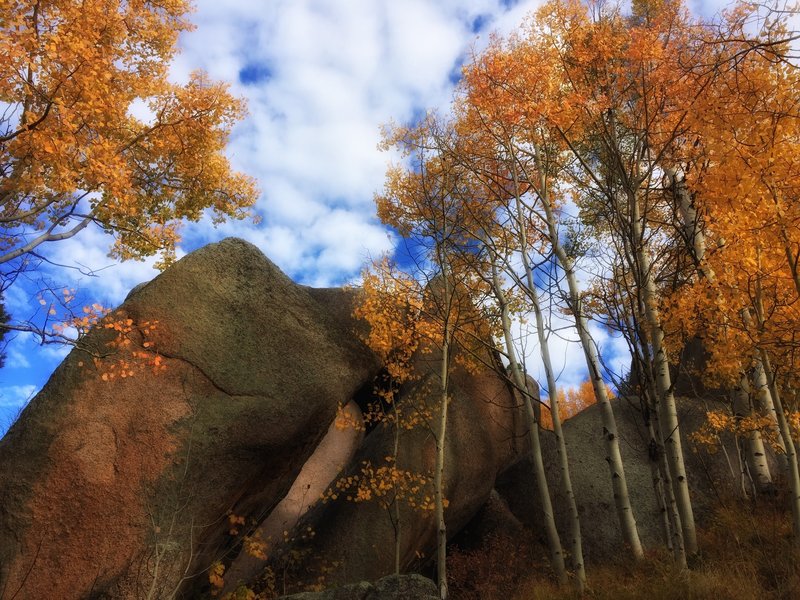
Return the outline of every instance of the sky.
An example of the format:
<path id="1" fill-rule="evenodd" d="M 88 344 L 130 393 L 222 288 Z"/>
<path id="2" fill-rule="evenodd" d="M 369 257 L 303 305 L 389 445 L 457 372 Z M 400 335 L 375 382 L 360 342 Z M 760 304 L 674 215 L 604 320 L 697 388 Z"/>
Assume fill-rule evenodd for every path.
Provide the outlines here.
<path id="1" fill-rule="evenodd" d="M 185 83 L 193 70 L 204 69 L 212 78 L 228 82 L 234 94 L 248 100 L 249 116 L 234 129 L 227 153 L 234 167 L 255 177 L 262 193 L 255 208 L 262 222 L 233 221 L 214 228 L 209 219 L 184 226 L 179 255 L 232 235 L 249 240 L 297 282 L 317 287 L 356 282 L 366 260 L 394 250 L 398 241 L 376 218 L 372 195 L 381 190 L 389 155 L 378 150 L 381 126 L 390 122 L 407 123 L 429 109 L 447 110 L 462 64 L 485 44 L 491 31 L 507 33 L 516 29 L 524 17 L 540 3 L 536 0 L 241 0 L 196 0 L 192 21 L 196 28 L 180 37 L 181 52 L 171 66 L 170 78 Z M 116 307 L 132 287 L 157 275 L 153 260 L 117 264 L 106 256 L 111 240 L 100 230 L 87 229 L 74 238 L 52 245 L 50 259 L 79 268 L 43 273 L 55 287 L 75 288 L 78 301 Z M 0 436 L 41 386 L 70 349 L 52 345 L 42 346 L 30 336 L 19 335 L 8 344 L 6 364 L 0 371 Z M 583 359 L 574 334 L 566 333 L 566 339 L 553 336 L 551 352 L 563 385 L 577 385 L 584 377 Z M 6 296 L 6 308 L 15 318 L 26 319 L 41 310 L 33 284 L 12 286 Z M 595 338 L 620 369 L 626 362 L 624 343 L 595 328 Z M 695 12 L 712 16 L 722 5 L 714 2 L 689 4 Z M 541 374 L 537 360 L 528 361 L 535 376 Z M 535 356 L 533 343 L 526 350 Z"/>

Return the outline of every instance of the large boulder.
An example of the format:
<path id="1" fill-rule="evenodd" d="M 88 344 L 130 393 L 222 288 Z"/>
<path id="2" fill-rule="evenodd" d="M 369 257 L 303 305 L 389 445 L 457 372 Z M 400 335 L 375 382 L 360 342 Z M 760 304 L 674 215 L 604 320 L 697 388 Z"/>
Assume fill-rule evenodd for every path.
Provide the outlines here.
<path id="1" fill-rule="evenodd" d="M 608 466 L 605 461 L 602 421 L 598 405 L 593 405 L 566 421 L 563 428 L 567 444 L 572 483 L 581 521 L 584 556 L 588 563 L 598 564 L 618 555 L 624 546 L 614 503 Z M 622 397 L 611 402 L 614 408 L 630 499 L 643 545 L 647 548 L 663 547 L 662 520 L 652 483 L 651 457 L 648 451 L 649 440 L 638 403 Z M 697 449 L 687 435 L 702 426 L 709 405 L 683 398 L 677 405 L 687 474 L 690 485 L 696 522 L 702 526 L 721 490 L 728 491 L 733 480 L 723 453 L 709 455 L 705 449 Z M 544 541 L 541 513 L 530 459 L 526 458 L 509 469 L 498 479 L 497 490 L 508 503 L 514 515 Z M 569 517 L 558 468 L 550 468 L 548 472 L 548 481 L 559 531 L 569 532 Z M 557 449 L 554 434 L 544 431 L 541 436 L 545 465 L 556 465 Z M 730 444 L 727 451 L 735 453 L 735 445 Z"/>
<path id="2" fill-rule="evenodd" d="M 74 349 L 0 442 L 0 589 L 15 599 L 167 597 L 177 589 L 193 588 L 208 577 L 208 565 L 228 553 L 232 522 L 258 523 L 280 501 L 332 422 L 339 404 L 345 404 L 378 370 L 377 360 L 350 331 L 349 313 L 322 305 L 309 290 L 293 283 L 251 244 L 232 238 L 190 254 L 130 296 L 112 317 L 130 342 L 108 346 L 119 332 L 107 328 L 91 334 L 83 350 Z M 352 301 L 344 291 L 319 296 L 341 307 Z"/>
<path id="3" fill-rule="evenodd" d="M 279 600 L 438 600 L 439 596 L 436 586 L 431 580 L 416 574 L 411 575 L 387 576 L 374 583 L 362 582 L 334 588 L 320 592 L 303 592 L 283 597 Z"/>
<path id="4" fill-rule="evenodd" d="M 379 579 L 395 571 L 395 555 L 399 553 L 399 567 L 402 572 L 419 570 L 435 556 L 437 526 L 432 506 L 433 492 L 430 480 L 413 494 L 404 489 L 404 498 L 394 507 L 391 490 L 383 497 L 358 498 L 353 488 L 313 508 L 299 525 L 299 537 L 267 567 L 274 573 L 289 574 L 280 584 L 303 586 L 322 577 L 327 585 Z M 449 502 L 445 514 L 449 537 L 456 535 L 484 505 L 491 494 L 497 475 L 523 457 L 528 450 L 527 424 L 518 401 L 495 369 L 484 366 L 472 371 L 456 363 L 450 377 L 444 483 L 444 495 Z M 379 426 L 370 431 L 343 477 L 364 476 L 363 468 L 366 463 L 377 469 L 394 465 L 402 472 L 433 477 L 436 452 L 434 432 L 439 411 L 438 354 L 434 351 L 419 353 L 416 372 L 424 374 L 420 380 L 401 389 L 397 399 L 399 411 L 408 416 L 417 411 L 427 416 L 413 427 L 399 429 L 396 462 L 387 462 L 386 458 L 394 456 L 395 430 L 391 425 Z M 490 364 L 496 359 L 486 351 L 483 362 Z M 401 526 L 396 530 L 397 507 Z M 377 475 L 374 480 L 380 488 L 381 476 Z M 419 503 L 428 503 L 426 508 L 420 509 Z"/>

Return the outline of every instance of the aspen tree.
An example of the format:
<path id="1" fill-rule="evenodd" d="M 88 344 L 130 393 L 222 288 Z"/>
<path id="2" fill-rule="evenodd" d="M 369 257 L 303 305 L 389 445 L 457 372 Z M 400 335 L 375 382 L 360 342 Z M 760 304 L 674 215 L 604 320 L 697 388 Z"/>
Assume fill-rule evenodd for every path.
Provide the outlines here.
<path id="1" fill-rule="evenodd" d="M 796 449 L 787 443 L 792 441 L 781 396 L 797 388 L 794 336 L 799 324 L 793 306 L 800 296 L 797 265 L 800 240 L 797 203 L 800 136 L 797 93 L 800 75 L 791 61 L 790 42 L 794 34 L 788 29 L 787 15 L 776 12 L 763 19 L 755 7 L 741 4 L 727 14 L 717 35 L 713 60 L 714 84 L 705 88 L 694 111 L 688 115 L 695 138 L 685 151 L 696 167 L 686 174 L 686 184 L 706 218 L 706 263 L 716 276 L 677 291 L 673 319 L 696 330 L 702 328 L 712 340 L 710 368 L 721 380 L 738 382 L 742 365 L 753 365 L 754 387 L 761 406 L 779 432 L 779 459 L 790 487 L 795 533 L 800 532 Z M 762 28 L 752 34 L 753 24 Z"/>
<path id="2" fill-rule="evenodd" d="M 511 162 L 509 172 L 513 185 L 515 206 L 510 209 L 523 244 L 528 223 L 538 220 L 544 237 L 565 274 L 569 290 L 568 305 L 575 321 L 591 380 L 603 419 L 603 435 L 616 507 L 624 540 L 638 560 L 644 555 L 630 502 L 613 411 L 608 398 L 599 357 L 589 332 L 587 318 L 581 306 L 581 294 L 572 260 L 564 250 L 558 231 L 558 223 L 547 173 L 550 166 L 543 160 L 544 146 L 560 144 L 555 137 L 540 132 L 554 128 L 547 121 L 547 110 L 554 110 L 560 99 L 545 82 L 563 76 L 551 48 L 538 39 L 518 43 L 510 42 L 507 49 L 496 43 L 466 76 L 471 101 L 492 117 L 480 117 L 476 120 L 498 121 L 497 129 L 507 131 L 516 127 L 518 137 L 508 139 L 502 147 Z M 521 246 L 524 275 L 520 278 L 536 312 L 541 313 L 537 308 L 538 299 L 532 270 L 527 260 L 527 247 Z M 521 197 L 522 182 L 532 198 L 530 205 L 524 206 Z M 544 114 L 544 119 L 525 122 L 524 113 Z M 554 377 L 550 376 L 548 386 L 555 388 Z M 546 370 L 552 374 L 552 365 L 546 365 Z M 543 360 L 548 363 L 547 357 L 543 349 Z M 499 104 L 499 108 L 492 113 L 493 107 Z"/>
<path id="3" fill-rule="evenodd" d="M 461 203 L 459 171 L 449 158 L 436 152 L 432 141 L 437 125 L 435 115 L 428 115 L 423 126 L 414 129 L 398 128 L 386 134 L 385 147 L 397 145 L 411 163 L 411 168 L 394 167 L 389 169 L 384 192 L 376 197 L 379 217 L 425 250 L 424 264 L 419 264 L 421 274 L 428 282 L 423 309 L 425 325 L 423 335 L 438 351 L 439 360 L 438 411 L 432 431 L 436 447 L 436 456 L 433 476 L 437 547 L 437 582 L 441 599 L 446 600 L 448 596 L 446 562 L 447 530 L 445 516 L 446 499 L 444 493 L 445 459 L 447 444 L 448 406 L 450 401 L 450 377 L 457 336 L 468 316 L 472 290 L 465 283 L 464 265 L 458 258 L 457 247 L 465 242 L 463 214 Z"/>
<path id="4" fill-rule="evenodd" d="M 167 79 L 168 67 L 177 51 L 178 34 L 192 28 L 187 18 L 191 3 L 185 0 L 158 2 L 74 2 L 70 0 L 35 2 L 8 0 L 0 11 L 0 52 L 4 66 L 0 78 L 0 173 L 0 225 L 3 229 L 0 263 L 5 285 L 10 283 L 16 273 L 33 267 L 32 254 L 77 235 L 92 224 L 100 227 L 113 238 L 112 257 L 122 259 L 139 259 L 161 252 L 163 265 L 173 260 L 178 236 L 177 226 L 182 219 L 198 220 L 205 209 L 212 208 L 217 222 L 227 217 L 242 218 L 257 197 L 253 180 L 233 171 L 223 153 L 231 127 L 244 116 L 244 104 L 230 95 L 225 85 L 211 81 L 207 75 L 195 71 L 186 85 L 176 85 Z M 150 108 L 152 122 L 133 117 L 130 111 L 136 101 Z"/>

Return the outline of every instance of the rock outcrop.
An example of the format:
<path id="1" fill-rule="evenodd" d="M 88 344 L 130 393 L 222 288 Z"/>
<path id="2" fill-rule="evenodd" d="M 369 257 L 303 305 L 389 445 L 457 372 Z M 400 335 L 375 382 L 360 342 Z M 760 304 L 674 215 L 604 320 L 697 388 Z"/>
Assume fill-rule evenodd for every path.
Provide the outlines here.
<path id="1" fill-rule="evenodd" d="M 252 245 L 234 238 L 193 252 L 131 295 L 113 315 L 129 340 L 95 363 L 88 352 L 75 349 L 0 442 L 0 590 L 17 599 L 161 597 L 206 577 L 209 562 L 224 557 L 230 540 L 229 514 L 257 523 L 281 500 L 333 420 L 338 404 L 344 404 L 378 371 L 378 362 L 341 320 L 342 314 L 327 309 L 305 288 L 294 284 Z M 88 337 L 86 350 L 106 355 L 116 331 L 100 330 Z M 165 368 L 154 373 L 130 354 L 134 350 L 158 357 Z M 122 372 L 127 376 L 104 382 L 103 374 Z"/>
<path id="2" fill-rule="evenodd" d="M 226 592 L 242 583 L 257 589 L 268 571 L 280 589 L 310 583 L 331 585 L 380 580 L 331 591 L 319 599 L 435 598 L 435 585 L 412 578 L 381 578 L 395 572 L 395 559 L 403 572 L 430 567 L 436 536 L 430 481 L 435 463 L 435 425 L 440 402 L 437 350 L 417 353 L 418 380 L 401 387 L 395 401 L 406 417 L 417 414 L 415 426 L 396 430 L 388 423 L 367 431 L 339 432 L 332 425 L 339 407 L 348 405 L 351 422 L 368 409 L 382 366 L 358 338 L 365 325 L 351 318 L 357 292 L 341 289 L 312 289 L 294 284 L 253 246 L 233 238 L 190 254 L 152 281 L 135 289 L 110 318 L 117 328 L 98 328 L 66 359 L 0 443 L 0 599 L 199 598 L 208 591 L 210 566 L 225 566 Z M 454 360 L 449 392 L 444 488 L 448 533 L 451 538 L 468 526 L 461 539 L 473 544 L 491 533 L 512 536 L 525 525 L 536 534 L 541 522 L 530 464 L 526 421 L 490 350 L 481 350 L 483 367 L 468 369 Z M 574 489 L 581 513 L 586 561 L 595 563 L 618 553 L 621 546 L 596 406 L 565 422 Z M 615 402 L 630 494 L 644 544 L 660 545 L 660 520 L 651 485 L 647 444 L 638 412 L 622 401 Z M 342 476 L 364 476 L 363 467 L 397 469 L 405 497 L 396 505 L 351 490 L 319 503 L 320 494 L 346 462 Z M 687 452 L 687 467 L 699 522 L 713 495 L 715 479 L 725 479 L 720 463 Z M 561 531 L 567 531 L 553 437 L 544 432 L 541 439 Z M 254 558 L 242 542 L 244 534 L 267 539 L 271 563 Z M 703 410 L 687 402 L 680 413 L 685 433 L 699 426 Z M 291 549 L 281 541 L 293 524 L 298 533 Z"/>
<path id="3" fill-rule="evenodd" d="M 330 589 L 322 592 L 304 592 L 283 597 L 279 600 L 438 600 L 439 597 L 436 586 L 433 581 L 419 575 L 388 576 L 373 583 L 363 582 Z"/>
<path id="4" fill-rule="evenodd" d="M 597 564 L 618 555 L 623 544 L 613 498 L 608 467 L 604 460 L 602 429 L 599 407 L 594 405 L 564 422 L 564 432 L 568 448 L 573 486 L 581 520 L 584 556 L 588 564 Z M 648 549 L 663 546 L 662 521 L 652 483 L 647 433 L 638 407 L 623 398 L 613 401 L 631 503 L 643 545 Z M 697 401 L 683 400 L 678 405 L 687 476 L 690 482 L 696 522 L 702 526 L 721 488 L 729 487 L 734 482 L 722 452 L 710 456 L 704 449 L 694 453 L 687 435 L 701 427 L 707 406 Z M 540 517 L 541 511 L 533 478 L 531 461 L 526 458 L 513 466 L 498 478 L 497 489 L 517 518 L 544 540 Z M 558 469 L 550 468 L 547 473 L 559 531 L 569 531 L 569 522 Z M 556 443 L 552 432 L 542 432 L 542 449 L 546 466 L 556 464 Z M 735 455 L 735 445 L 727 448 L 730 455 Z"/>
<path id="5" fill-rule="evenodd" d="M 417 569 L 435 554 L 436 524 L 432 507 L 433 489 L 429 482 L 398 503 L 400 526 L 396 528 L 397 512 L 374 495 L 369 500 L 358 500 L 352 490 L 313 508 L 300 524 L 299 533 L 312 532 L 304 541 L 295 539 L 291 549 L 278 554 L 280 562 L 267 565 L 272 571 L 290 575 L 280 584 L 293 585 L 313 583 L 322 575 L 327 584 L 340 584 L 363 580 L 376 580 L 394 572 L 397 553 L 402 572 Z M 490 496 L 497 475 L 523 457 L 527 451 L 527 425 L 521 409 L 505 382 L 490 367 L 482 366 L 475 371 L 456 364 L 451 375 L 445 467 L 444 493 L 449 502 L 445 514 L 450 537 L 454 536 L 480 509 Z M 435 351 L 420 353 L 416 360 L 416 371 L 425 375 L 418 381 L 401 389 L 397 398 L 398 408 L 408 416 L 415 412 L 428 416 L 413 427 L 400 429 L 396 462 L 385 459 L 394 455 L 395 431 L 391 425 L 379 425 L 368 434 L 344 476 L 363 476 L 362 466 L 369 463 L 375 470 L 388 465 L 410 474 L 432 476 L 435 462 L 435 441 L 432 423 L 439 411 L 438 372 L 439 357 Z M 487 351 L 483 361 L 489 363 L 495 358 Z M 428 508 L 420 509 L 418 505 L 425 502 L 426 495 Z"/>

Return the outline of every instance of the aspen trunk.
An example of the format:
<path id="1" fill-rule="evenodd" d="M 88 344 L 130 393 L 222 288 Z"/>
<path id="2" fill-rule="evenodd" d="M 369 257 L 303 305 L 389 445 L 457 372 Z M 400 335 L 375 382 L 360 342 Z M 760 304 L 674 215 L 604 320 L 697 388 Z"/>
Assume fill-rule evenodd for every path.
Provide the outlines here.
<path id="1" fill-rule="evenodd" d="M 672 549 L 674 560 L 682 570 L 687 568 L 687 558 L 682 526 L 666 455 L 664 440 L 660 424 L 659 411 L 660 405 L 658 392 L 655 384 L 653 370 L 653 363 L 644 332 L 640 328 L 639 321 L 636 325 L 637 338 L 640 342 L 640 349 L 642 353 L 642 373 L 646 376 L 647 388 L 647 395 L 650 400 L 649 409 L 647 416 L 648 428 L 651 434 L 651 445 L 657 456 L 658 467 L 663 483 L 664 502 L 668 510 L 667 515 L 670 525 L 671 543 L 666 545 Z M 638 313 L 641 317 L 644 313 L 644 305 L 640 294 L 637 298 L 638 304 Z"/>
<path id="2" fill-rule="evenodd" d="M 667 507 L 667 518 L 670 524 L 671 542 L 671 547 L 675 561 L 681 569 L 687 569 L 687 557 L 680 517 L 677 505 L 664 449 L 663 440 L 657 422 L 653 427 L 653 432 L 657 441 L 658 467 L 663 484 L 664 501 Z"/>
<path id="3" fill-rule="evenodd" d="M 526 294 L 531 301 L 534 311 L 537 327 L 537 333 L 542 361 L 545 371 L 554 433 L 556 437 L 559 466 L 561 473 L 563 489 L 569 510 L 570 520 L 570 541 L 572 564 L 575 573 L 577 590 L 582 594 L 585 588 L 586 578 L 582 547 L 582 538 L 579 514 L 572 484 L 568 458 L 567 445 L 563 432 L 560 417 L 556 383 L 549 350 L 549 343 L 546 335 L 542 311 L 535 285 L 533 274 L 527 255 L 523 251 L 523 260 L 526 276 Z M 522 249 L 527 247 L 524 230 L 520 229 Z M 522 219 L 520 202 L 517 201 L 518 217 Z"/>
<path id="4" fill-rule="evenodd" d="M 674 168 L 665 168 L 665 173 L 670 182 L 682 217 L 684 235 L 689 249 L 692 253 L 698 271 L 710 281 L 715 281 L 715 275 L 713 271 L 704 261 L 706 248 L 704 235 L 701 228 L 694 199 L 687 187 L 683 173 Z"/>
<path id="5" fill-rule="evenodd" d="M 641 391 L 644 402 L 643 416 L 650 435 L 650 441 L 648 450 L 652 461 L 654 454 L 661 482 L 662 503 L 666 508 L 666 518 L 668 522 L 664 528 L 666 534 L 670 536 L 665 542 L 666 547 L 671 550 L 675 561 L 682 570 L 688 567 L 682 527 L 666 456 L 664 441 L 659 416 L 659 395 L 654 381 L 653 364 L 646 332 L 643 328 L 645 310 L 642 294 L 638 293 L 631 298 L 631 302 L 627 336 L 635 352 L 640 352 L 641 356 L 634 354 L 633 367 L 638 369 L 641 385 L 647 387 Z M 625 255 L 632 265 L 635 261 L 630 241 L 622 237 Z"/>
<path id="6" fill-rule="evenodd" d="M 767 375 L 768 383 L 773 400 L 780 430 L 786 450 L 787 468 L 786 474 L 790 489 L 790 501 L 793 518 L 794 545 L 800 546 L 800 473 L 795 445 L 791 435 L 791 431 L 782 404 L 779 389 L 775 381 L 774 372 L 771 368 L 767 352 L 762 348 L 760 354 L 764 370 Z"/>
<path id="7" fill-rule="evenodd" d="M 687 553 L 694 554 L 698 551 L 693 512 L 688 483 L 686 476 L 677 410 L 670 377 L 668 360 L 663 345 L 663 334 L 656 304 L 657 300 L 654 283 L 647 273 L 645 277 L 644 296 L 645 308 L 651 331 L 651 341 L 653 345 L 654 373 L 656 387 L 659 397 L 659 419 L 661 423 L 661 433 L 664 441 L 665 453 L 671 476 L 683 532 L 684 543 Z M 641 255 L 645 254 L 642 250 Z"/>
<path id="8" fill-rule="evenodd" d="M 786 466 L 786 475 L 790 490 L 790 502 L 793 518 L 794 544 L 800 546 L 800 473 L 796 450 L 789 425 L 783 407 L 780 394 L 780 390 L 775 379 L 775 372 L 772 368 L 769 357 L 766 351 L 763 347 L 758 349 L 763 371 L 766 378 L 769 391 L 771 396 L 780 433 L 785 448 Z M 758 328 L 762 331 L 764 324 L 764 310 L 760 282 L 756 281 L 755 310 Z M 748 310 L 745 315 L 746 325 L 750 319 Z"/>
<path id="9" fill-rule="evenodd" d="M 651 473 L 651 479 L 661 522 L 662 538 L 666 547 L 670 552 L 674 552 L 674 545 L 672 537 L 670 520 L 666 503 L 664 484 L 658 465 L 658 460 L 650 458 L 649 462 Z M 650 435 L 654 432 L 649 431 Z"/>
<path id="10" fill-rule="evenodd" d="M 547 195 L 543 193 L 542 201 L 546 217 L 550 241 L 557 259 L 565 273 L 568 284 L 570 303 L 593 389 L 601 413 L 606 455 L 606 461 L 609 466 L 615 505 L 624 541 L 629 547 L 634 557 L 640 561 L 644 556 L 634 514 L 630 502 L 627 483 L 621 455 L 615 418 L 601 374 L 601 365 L 598 354 L 588 329 L 588 322 L 581 305 L 581 295 L 572 260 L 567 255 L 560 242 L 553 210 Z"/>
<path id="11" fill-rule="evenodd" d="M 788 472 L 789 467 L 786 455 L 786 449 L 779 426 L 775 407 L 761 360 L 759 355 L 756 360 L 754 375 L 754 383 L 759 401 L 759 405 L 760 410 L 770 417 L 773 424 L 773 429 L 776 434 L 778 448 L 777 457 L 778 465 L 782 471 Z"/>
<path id="12" fill-rule="evenodd" d="M 762 493 L 772 488 L 772 478 L 766 458 L 766 453 L 759 429 L 755 429 L 748 432 L 744 440 L 745 458 L 748 474 L 756 491 Z M 754 413 L 750 398 L 749 382 L 746 375 L 742 373 L 739 387 L 735 390 L 734 403 L 734 413 L 737 418 L 748 418 Z"/>
<path id="13" fill-rule="evenodd" d="M 444 293 L 443 304 L 445 312 L 444 317 L 444 329 L 440 377 L 440 410 L 438 428 L 436 435 L 436 463 L 434 475 L 434 497 L 437 526 L 437 581 L 440 600 L 447 600 L 448 596 L 446 557 L 447 534 L 444 513 L 444 496 L 443 489 L 446 443 L 448 402 L 449 370 L 449 359 L 451 336 L 450 325 L 450 295 L 449 284 L 446 271 L 443 276 L 444 284 Z"/>
<path id="14" fill-rule="evenodd" d="M 652 273 L 652 266 L 644 242 L 642 225 L 637 201 L 634 195 L 629 193 L 628 200 L 631 212 L 631 221 L 633 237 L 637 242 L 635 250 L 636 266 L 639 271 L 638 278 L 653 351 L 653 373 L 659 400 L 659 416 L 666 454 L 683 532 L 684 545 L 687 553 L 691 555 L 696 554 L 698 550 L 695 524 L 683 454 L 677 409 L 673 392 L 668 360 L 664 346 L 664 334 L 658 309 L 658 298 Z"/>
<path id="15" fill-rule="evenodd" d="M 652 362 L 646 358 L 647 362 L 646 367 L 649 372 L 648 384 L 649 396 L 653 399 L 648 416 L 648 430 L 651 435 L 651 446 L 656 455 L 657 464 L 663 485 L 663 501 L 667 509 L 667 517 L 672 541 L 666 545 L 672 550 L 675 561 L 681 569 L 687 568 L 687 558 L 680 513 L 678 509 L 665 449 L 664 441 L 660 424 L 659 414 L 658 397 L 652 374 Z"/>
<path id="16" fill-rule="evenodd" d="M 680 569 L 686 569 L 686 549 L 683 545 L 683 535 L 681 531 L 681 517 L 675 502 L 675 494 L 672 489 L 672 481 L 669 475 L 669 469 L 664 451 L 664 446 L 658 427 L 658 423 L 651 420 L 647 426 L 647 431 L 650 436 L 650 466 L 653 485 L 657 500 L 658 508 L 661 513 L 661 525 L 664 535 L 664 543 Z"/>
<path id="17" fill-rule="evenodd" d="M 398 491 L 396 483 L 395 485 L 395 496 L 393 502 L 394 515 L 393 524 L 395 537 L 394 574 L 400 576 L 401 564 L 401 545 L 402 523 L 401 518 L 400 503 L 398 499 Z M 399 452 L 399 442 L 400 428 L 399 417 L 396 404 L 396 398 L 392 398 L 392 408 L 394 416 L 394 444 L 393 449 L 394 467 L 397 468 L 397 460 Z"/>
<path id="18" fill-rule="evenodd" d="M 443 483 L 445 450 L 445 440 L 447 424 L 447 383 L 449 366 L 447 355 L 449 351 L 449 343 L 446 338 L 443 345 L 443 355 L 441 369 L 442 383 L 440 403 L 441 407 L 436 447 L 436 467 L 434 479 L 434 485 L 435 507 L 437 523 L 437 577 L 440 599 L 447 600 L 448 596 L 446 565 L 446 550 L 447 536 L 444 509 Z"/>
<path id="19" fill-rule="evenodd" d="M 540 502 L 542 506 L 545 531 L 550 552 L 552 565 L 560 584 L 564 584 L 568 581 L 562 546 L 557 529 L 542 457 L 539 430 L 539 425 L 528 390 L 523 372 L 517 359 L 511 332 L 511 325 L 507 301 L 499 280 L 495 256 L 492 252 L 492 287 L 501 310 L 501 320 L 505 345 L 513 383 L 520 392 L 525 405 L 530 439 L 535 480 Z M 577 538 L 580 544 L 580 529 Z"/>

